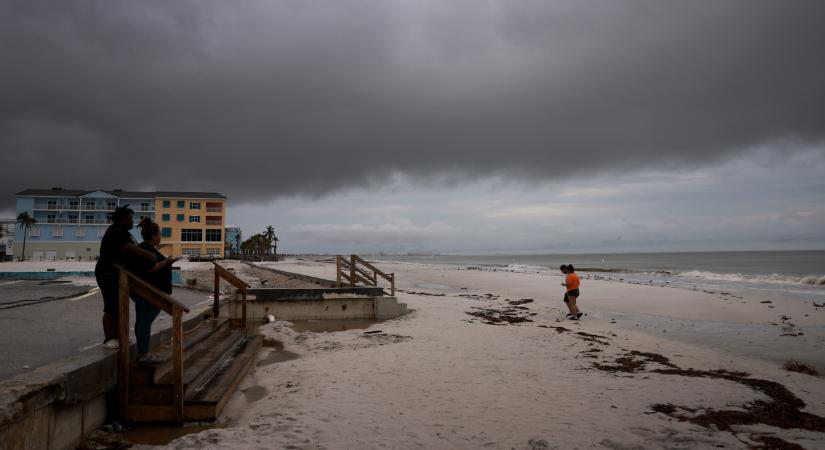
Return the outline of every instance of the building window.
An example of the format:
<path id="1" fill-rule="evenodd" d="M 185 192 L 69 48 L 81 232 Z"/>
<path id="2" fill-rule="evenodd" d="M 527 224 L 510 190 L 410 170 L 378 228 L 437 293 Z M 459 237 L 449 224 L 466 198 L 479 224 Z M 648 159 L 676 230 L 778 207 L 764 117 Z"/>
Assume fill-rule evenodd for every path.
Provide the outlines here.
<path id="1" fill-rule="evenodd" d="M 218 229 L 207 229 L 206 232 L 206 241 L 209 242 L 222 242 L 222 230 Z"/>
<path id="2" fill-rule="evenodd" d="M 206 225 L 222 225 L 222 217 L 220 216 L 206 216 Z"/>
<path id="3" fill-rule="evenodd" d="M 185 208 L 185 201 L 181 200 L 177 201 L 177 208 Z"/>
<path id="4" fill-rule="evenodd" d="M 73 200 L 69 202 L 69 208 L 72 209 L 78 209 L 79 207 L 79 202 L 75 200 Z"/>
<path id="5" fill-rule="evenodd" d="M 203 240 L 202 233 L 202 229 L 181 229 L 181 241 L 188 242 L 200 242 Z"/>
<path id="6" fill-rule="evenodd" d="M 167 238 L 172 236 L 172 229 L 167 227 L 165 227 L 161 229 L 162 232 L 161 236 Z"/>
<path id="7" fill-rule="evenodd" d="M 162 220 L 165 221 L 169 221 L 170 219 L 170 214 L 162 214 Z"/>
<path id="8" fill-rule="evenodd" d="M 116 209 L 117 205 L 116 201 L 108 200 L 106 203 L 106 209 L 108 210 L 112 210 Z"/>
<path id="9" fill-rule="evenodd" d="M 207 202 L 206 205 L 207 212 L 221 212 L 222 210 L 222 204 L 220 203 L 213 203 Z"/>
<path id="10" fill-rule="evenodd" d="M 87 201 L 86 203 L 85 201 L 84 209 L 91 210 L 95 210 L 95 202 L 93 201 Z M 110 209 L 115 209 L 113 208 L 112 208 Z"/>
<path id="11" fill-rule="evenodd" d="M 207 251 L 207 256 L 210 257 L 215 258 L 220 256 L 220 249 L 216 248 L 208 248 Z"/>
<path id="12" fill-rule="evenodd" d="M 94 215 L 86 215 L 85 218 L 85 223 L 88 224 L 94 224 L 95 222 L 95 220 Z"/>
<path id="13" fill-rule="evenodd" d="M 163 208 L 169 208 L 171 204 L 171 201 L 167 200 L 165 200 L 162 202 Z"/>
<path id="14" fill-rule="evenodd" d="M 78 221 L 78 215 L 76 214 L 70 214 L 68 217 L 69 224 L 70 223 L 77 223 Z"/>
<path id="15" fill-rule="evenodd" d="M 177 221 L 179 222 L 183 222 L 185 217 L 184 214 L 178 214 L 176 217 Z"/>
<path id="16" fill-rule="evenodd" d="M 47 215 L 47 223 L 56 223 L 56 215 L 52 214 L 48 214 L 50 215 Z"/>
<path id="17" fill-rule="evenodd" d="M 190 209 L 201 209 L 201 205 L 200 202 L 190 202 Z"/>
<path id="18" fill-rule="evenodd" d="M 198 249 L 189 249 L 186 248 L 182 249 L 182 254 L 186 256 L 195 257 L 199 257 L 200 255 L 200 250 Z"/>
<path id="19" fill-rule="evenodd" d="M 200 216 L 189 216 L 189 222 L 192 223 L 200 223 Z"/>

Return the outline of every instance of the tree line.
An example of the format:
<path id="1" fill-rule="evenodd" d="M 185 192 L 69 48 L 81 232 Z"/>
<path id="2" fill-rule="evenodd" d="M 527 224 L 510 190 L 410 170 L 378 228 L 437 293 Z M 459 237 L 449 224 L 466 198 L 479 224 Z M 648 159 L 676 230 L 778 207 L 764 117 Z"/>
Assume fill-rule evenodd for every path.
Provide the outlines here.
<path id="1" fill-rule="evenodd" d="M 272 255 L 277 254 L 277 243 L 279 240 L 274 230 L 273 226 L 269 225 L 263 232 L 254 235 L 240 244 L 240 249 L 242 254 L 255 256 Z"/>

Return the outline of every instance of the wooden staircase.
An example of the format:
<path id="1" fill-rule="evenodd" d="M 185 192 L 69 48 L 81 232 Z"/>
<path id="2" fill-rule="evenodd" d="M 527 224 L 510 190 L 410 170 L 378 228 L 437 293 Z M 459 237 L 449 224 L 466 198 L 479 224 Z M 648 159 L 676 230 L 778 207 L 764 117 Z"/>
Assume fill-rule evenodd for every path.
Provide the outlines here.
<path id="1" fill-rule="evenodd" d="M 336 286 L 341 287 L 347 284 L 352 287 L 357 286 L 360 282 L 362 285 L 378 287 L 379 283 L 379 276 L 390 283 L 390 295 L 395 297 L 395 278 L 394 273 L 388 274 L 380 270 L 362 258 L 353 254 L 349 258 L 339 255 L 336 256 Z"/>
<path id="2" fill-rule="evenodd" d="M 138 294 L 173 316 L 172 342 L 153 348 L 152 353 L 158 356 L 158 362 L 143 363 L 130 359 L 128 346 L 121 347 L 119 362 L 119 408 L 121 419 L 130 422 L 167 422 L 214 421 L 254 361 L 263 341 L 262 337 L 248 332 L 244 318 L 233 319 L 219 316 L 219 294 L 215 296 L 212 316 L 183 333 L 181 315 L 188 309 L 169 296 L 156 290 L 121 267 L 121 323 L 129 324 L 128 298 L 129 294 Z M 242 299 L 245 303 L 248 285 L 215 263 L 216 289 L 221 277 L 239 288 L 243 294 Z M 123 335 L 128 336 L 128 324 L 121 329 L 121 342 L 125 342 Z"/>

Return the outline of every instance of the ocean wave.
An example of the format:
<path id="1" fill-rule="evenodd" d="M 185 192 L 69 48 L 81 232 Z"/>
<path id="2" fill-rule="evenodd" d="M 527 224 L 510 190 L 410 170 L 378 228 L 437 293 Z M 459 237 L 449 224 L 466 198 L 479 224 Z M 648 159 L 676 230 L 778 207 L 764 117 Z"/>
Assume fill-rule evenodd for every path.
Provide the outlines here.
<path id="1" fill-rule="evenodd" d="M 774 283 L 779 284 L 792 284 L 815 285 L 820 286 L 825 284 L 825 276 L 816 276 L 812 275 L 801 277 L 775 274 L 767 275 L 747 275 L 736 273 L 722 273 L 694 270 L 676 274 L 677 276 L 682 277 L 708 280 L 726 282 Z"/>

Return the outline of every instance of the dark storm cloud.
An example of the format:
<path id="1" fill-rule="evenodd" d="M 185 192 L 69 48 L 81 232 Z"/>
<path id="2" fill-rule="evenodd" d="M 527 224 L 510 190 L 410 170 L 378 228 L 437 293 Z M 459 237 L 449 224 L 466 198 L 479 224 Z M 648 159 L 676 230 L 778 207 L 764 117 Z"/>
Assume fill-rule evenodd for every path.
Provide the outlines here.
<path id="1" fill-rule="evenodd" d="M 41 2 L 28 0 L 0 3 L 0 152 L 2 204 L 9 206 L 12 192 L 30 187 L 198 189 L 223 191 L 237 201 L 293 194 L 319 194 L 374 181 L 399 170 L 415 177 L 471 178 L 496 173 L 540 180 L 575 172 L 619 171 L 654 165 L 704 164 L 755 145 L 776 142 L 819 142 L 825 138 L 825 26 L 825 3 L 818 1 L 541 2 L 537 1 L 318 1 Z"/>

